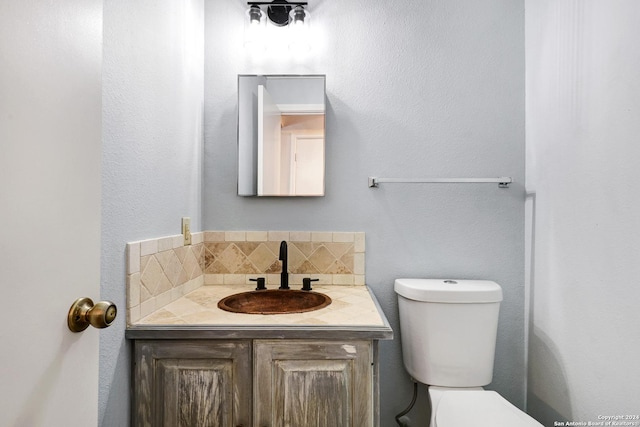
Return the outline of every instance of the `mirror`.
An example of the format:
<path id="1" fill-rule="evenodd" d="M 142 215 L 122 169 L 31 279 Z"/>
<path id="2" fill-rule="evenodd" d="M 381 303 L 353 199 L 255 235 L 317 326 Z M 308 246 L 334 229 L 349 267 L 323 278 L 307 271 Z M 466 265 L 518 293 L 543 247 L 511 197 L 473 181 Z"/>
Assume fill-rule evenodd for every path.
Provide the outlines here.
<path id="1" fill-rule="evenodd" d="M 238 196 L 324 196 L 325 156 L 325 75 L 238 75 Z"/>

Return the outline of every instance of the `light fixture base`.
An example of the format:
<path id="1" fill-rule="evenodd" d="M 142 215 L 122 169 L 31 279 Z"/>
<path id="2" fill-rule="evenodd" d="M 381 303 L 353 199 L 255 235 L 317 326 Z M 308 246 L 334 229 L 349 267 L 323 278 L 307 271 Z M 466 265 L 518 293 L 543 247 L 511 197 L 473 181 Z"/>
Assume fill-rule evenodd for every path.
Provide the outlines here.
<path id="1" fill-rule="evenodd" d="M 281 27 L 288 25 L 290 21 L 289 18 L 289 14 L 292 9 L 292 7 L 288 5 L 278 5 L 274 6 L 272 5 L 267 7 L 267 15 L 270 21 L 275 25 Z"/>

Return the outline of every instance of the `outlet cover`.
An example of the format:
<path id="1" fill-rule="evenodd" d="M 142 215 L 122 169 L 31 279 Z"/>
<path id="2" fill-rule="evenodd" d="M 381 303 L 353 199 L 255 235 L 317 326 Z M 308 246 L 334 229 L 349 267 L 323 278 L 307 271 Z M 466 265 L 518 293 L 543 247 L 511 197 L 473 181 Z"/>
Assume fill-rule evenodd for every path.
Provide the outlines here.
<path id="1" fill-rule="evenodd" d="M 188 217 L 183 217 L 182 220 L 182 234 L 184 238 L 183 243 L 185 245 L 191 245 L 192 241 L 192 238 L 190 228 L 190 218 Z"/>

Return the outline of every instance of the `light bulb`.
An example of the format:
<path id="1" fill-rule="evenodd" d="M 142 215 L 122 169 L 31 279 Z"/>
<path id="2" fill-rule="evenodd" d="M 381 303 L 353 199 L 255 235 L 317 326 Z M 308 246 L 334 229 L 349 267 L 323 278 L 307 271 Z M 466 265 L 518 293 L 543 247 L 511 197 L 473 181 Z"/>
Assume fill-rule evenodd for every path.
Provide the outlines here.
<path id="1" fill-rule="evenodd" d="M 258 5 L 252 5 L 246 12 L 247 19 L 245 20 L 244 39 L 244 47 L 257 52 L 265 49 L 263 29 L 264 25 L 266 22 L 265 16 Z"/>
<path id="2" fill-rule="evenodd" d="M 290 35 L 289 50 L 297 54 L 301 54 L 310 50 L 309 37 L 309 32 L 310 14 L 301 5 L 297 5 L 290 13 Z"/>

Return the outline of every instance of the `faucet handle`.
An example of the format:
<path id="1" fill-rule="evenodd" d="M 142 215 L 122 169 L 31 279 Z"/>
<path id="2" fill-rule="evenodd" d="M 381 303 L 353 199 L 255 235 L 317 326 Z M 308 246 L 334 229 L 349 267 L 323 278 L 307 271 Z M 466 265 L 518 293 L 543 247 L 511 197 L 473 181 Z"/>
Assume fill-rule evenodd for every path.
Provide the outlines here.
<path id="1" fill-rule="evenodd" d="M 260 277 L 258 278 L 253 278 L 248 280 L 257 282 L 257 286 L 255 290 L 266 290 L 265 279 L 264 277 Z"/>
<path id="2" fill-rule="evenodd" d="M 308 278 L 303 278 L 303 285 L 302 290 L 305 291 L 312 291 L 311 282 L 319 281 L 319 279 L 318 278 L 314 279 Z"/>

